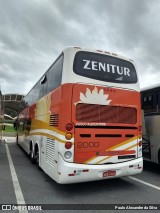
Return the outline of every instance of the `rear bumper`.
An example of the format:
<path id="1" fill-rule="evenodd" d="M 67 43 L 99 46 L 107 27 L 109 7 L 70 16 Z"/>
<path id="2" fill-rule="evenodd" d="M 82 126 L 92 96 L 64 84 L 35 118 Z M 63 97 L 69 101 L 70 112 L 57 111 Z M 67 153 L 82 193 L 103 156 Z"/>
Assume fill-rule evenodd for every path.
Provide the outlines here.
<path id="1" fill-rule="evenodd" d="M 107 179 L 125 176 L 138 174 L 142 172 L 143 166 L 143 161 L 142 157 L 131 161 L 120 163 L 108 165 L 95 165 L 81 164 L 71 163 L 65 162 L 60 154 L 59 153 L 58 166 L 58 181 L 56 182 L 63 184 L 73 183 L 82 182 L 86 182 L 90 181 Z M 103 177 L 103 173 L 110 170 L 112 171 L 116 171 L 116 175 L 114 176 Z"/>

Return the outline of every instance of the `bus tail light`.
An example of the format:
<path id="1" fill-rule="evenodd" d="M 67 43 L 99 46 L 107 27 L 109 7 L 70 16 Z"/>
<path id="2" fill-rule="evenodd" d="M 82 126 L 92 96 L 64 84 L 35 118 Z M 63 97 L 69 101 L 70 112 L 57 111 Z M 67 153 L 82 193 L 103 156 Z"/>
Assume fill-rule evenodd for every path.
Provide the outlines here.
<path id="1" fill-rule="evenodd" d="M 142 126 L 139 126 L 138 129 L 139 132 L 142 132 Z"/>
<path id="2" fill-rule="evenodd" d="M 65 144 L 65 148 L 68 149 L 70 149 L 72 147 L 72 143 L 70 142 L 66 142 Z"/>
<path id="3" fill-rule="evenodd" d="M 90 170 L 87 169 L 83 170 L 83 172 L 90 172 L 88 171 Z"/>
<path id="4" fill-rule="evenodd" d="M 139 134 L 138 138 L 141 139 L 142 138 L 142 134 Z"/>
<path id="5" fill-rule="evenodd" d="M 66 129 L 67 131 L 71 131 L 73 129 L 73 125 L 71 123 L 67 123 L 69 124 L 66 124 Z"/>
<path id="6" fill-rule="evenodd" d="M 143 146 L 142 145 L 142 141 L 139 141 L 139 147 Z"/>
<path id="7" fill-rule="evenodd" d="M 69 140 L 72 138 L 72 133 L 66 133 L 65 137 L 68 141 Z"/>

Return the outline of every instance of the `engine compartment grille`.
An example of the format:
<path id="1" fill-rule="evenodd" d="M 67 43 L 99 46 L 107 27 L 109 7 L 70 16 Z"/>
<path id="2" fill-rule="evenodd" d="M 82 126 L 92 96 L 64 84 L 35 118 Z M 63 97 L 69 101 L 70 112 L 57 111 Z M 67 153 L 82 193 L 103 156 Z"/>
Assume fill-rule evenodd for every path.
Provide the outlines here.
<path id="1" fill-rule="evenodd" d="M 81 122 L 94 122 L 113 123 L 132 124 L 136 124 L 137 122 L 137 109 L 132 107 L 113 106 L 91 104 L 80 103 L 76 105 L 76 121 Z"/>
<path id="2" fill-rule="evenodd" d="M 47 137 L 46 146 L 46 162 L 47 162 L 52 166 L 54 167 L 54 162 L 55 148 L 55 140 L 48 138 Z"/>
<path id="3" fill-rule="evenodd" d="M 58 127 L 59 115 L 60 114 L 54 114 L 50 115 L 50 126 Z"/>

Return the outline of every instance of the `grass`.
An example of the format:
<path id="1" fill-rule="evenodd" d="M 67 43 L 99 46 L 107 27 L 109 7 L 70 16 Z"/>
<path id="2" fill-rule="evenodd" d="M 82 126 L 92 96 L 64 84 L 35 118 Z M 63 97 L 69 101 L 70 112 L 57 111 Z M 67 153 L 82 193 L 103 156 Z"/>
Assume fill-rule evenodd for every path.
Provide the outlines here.
<path id="1" fill-rule="evenodd" d="M 7 125 L 5 123 L 5 130 L 3 130 L 2 134 L 5 138 L 5 136 L 9 137 L 13 137 L 16 136 L 16 132 L 14 128 L 13 129 L 13 124 Z"/>
<path id="2" fill-rule="evenodd" d="M 3 131 L 4 133 L 7 132 L 15 132 L 14 128 L 12 127 L 14 126 L 6 126 L 5 130 Z"/>
<path id="3" fill-rule="evenodd" d="M 5 130 L 3 131 L 6 132 L 15 132 L 14 128 L 12 127 L 14 126 L 6 126 Z"/>
<path id="4" fill-rule="evenodd" d="M 5 129 L 4 131 L 3 129 L 3 137 L 12 137 L 16 136 L 16 132 L 13 127 L 14 126 L 7 126 L 6 124 Z"/>

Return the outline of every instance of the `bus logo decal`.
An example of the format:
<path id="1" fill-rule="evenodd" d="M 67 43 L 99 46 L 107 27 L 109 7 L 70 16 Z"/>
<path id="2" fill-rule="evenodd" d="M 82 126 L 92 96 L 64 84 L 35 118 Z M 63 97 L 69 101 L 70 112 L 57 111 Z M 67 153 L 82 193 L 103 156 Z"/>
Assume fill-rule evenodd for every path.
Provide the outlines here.
<path id="1" fill-rule="evenodd" d="M 111 64 L 108 64 L 100 62 L 88 60 L 83 59 L 83 60 L 85 63 L 83 67 L 84 69 L 88 69 L 98 71 L 109 72 L 109 73 L 111 72 L 112 74 L 116 73 L 120 75 L 125 75 L 130 76 L 130 69 L 126 67 L 119 66 Z"/>
<path id="2" fill-rule="evenodd" d="M 95 104 L 104 105 L 109 105 L 112 100 L 107 99 L 109 98 L 109 95 L 104 93 L 104 89 L 100 89 L 99 92 L 96 86 L 92 91 L 88 88 L 86 88 L 86 92 L 85 94 L 81 92 L 80 93 L 80 101 L 76 103 L 75 104 L 75 105 L 79 103 Z"/>

